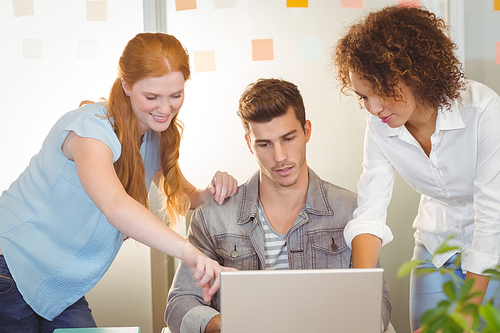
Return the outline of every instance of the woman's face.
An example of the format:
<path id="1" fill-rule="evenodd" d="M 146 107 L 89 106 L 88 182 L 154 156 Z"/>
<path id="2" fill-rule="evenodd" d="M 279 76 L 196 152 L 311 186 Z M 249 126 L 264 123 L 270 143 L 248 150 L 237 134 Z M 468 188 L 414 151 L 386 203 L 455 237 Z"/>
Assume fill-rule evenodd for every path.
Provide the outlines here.
<path id="1" fill-rule="evenodd" d="M 384 123 L 393 128 L 399 127 L 414 119 L 416 117 L 418 117 L 419 111 L 415 112 L 418 108 L 414 94 L 408 86 L 401 81 L 396 88 L 400 89 L 402 95 L 401 100 L 393 98 L 388 98 L 382 99 L 372 93 L 368 82 L 359 78 L 359 77 L 351 72 L 349 75 L 354 91 L 362 102 L 363 101 L 365 107 L 371 114 L 376 116 Z"/>
<path id="2" fill-rule="evenodd" d="M 130 90 L 122 80 L 122 85 L 125 92 L 130 98 L 133 111 L 138 120 L 139 132 L 142 135 L 151 129 L 157 132 L 164 132 L 169 126 L 173 117 L 177 114 L 183 103 L 184 99 L 184 86 L 185 82 L 183 74 L 179 71 L 170 73 L 158 78 L 147 78 L 136 82 Z"/>

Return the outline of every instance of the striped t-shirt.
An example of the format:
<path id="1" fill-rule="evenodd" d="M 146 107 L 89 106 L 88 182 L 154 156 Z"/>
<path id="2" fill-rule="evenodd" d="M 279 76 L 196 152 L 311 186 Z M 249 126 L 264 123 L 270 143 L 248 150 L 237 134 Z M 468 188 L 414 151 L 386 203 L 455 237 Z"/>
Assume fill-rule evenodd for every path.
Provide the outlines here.
<path id="1" fill-rule="evenodd" d="M 286 235 L 287 234 L 283 235 L 275 231 L 270 224 L 266 216 L 260 201 L 259 202 L 259 215 L 261 223 L 265 233 L 265 270 L 282 270 L 289 269 L 288 256 L 286 240 Z"/>

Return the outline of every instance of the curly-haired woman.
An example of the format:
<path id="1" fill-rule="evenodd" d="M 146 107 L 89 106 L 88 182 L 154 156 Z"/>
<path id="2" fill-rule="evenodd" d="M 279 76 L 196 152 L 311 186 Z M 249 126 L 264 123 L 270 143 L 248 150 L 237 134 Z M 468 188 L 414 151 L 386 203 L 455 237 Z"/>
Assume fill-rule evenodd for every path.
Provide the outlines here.
<path id="1" fill-rule="evenodd" d="M 23 332 L 53 332 L 55 328 L 92 327 L 96 325 L 84 296 L 102 277 L 114 259 L 126 236 L 183 260 L 190 267 L 207 302 L 218 288 L 221 266 L 204 255 L 152 214 L 148 208 L 148 188 L 153 180 L 166 196 L 165 209 L 171 221 L 184 214 L 189 207 L 195 207 L 213 196 L 221 205 L 225 199 L 237 192 L 236 180 L 226 173 L 217 172 L 207 189 L 197 189 L 184 178 L 178 164 L 181 129 L 177 116 L 184 100 L 184 85 L 190 74 L 188 53 L 175 37 L 165 34 L 142 33 L 136 36 L 127 44 L 119 61 L 117 77 L 106 102 L 89 104 L 63 115 L 56 123 L 45 140 L 39 153 L 32 158 L 28 167 L 0 198 L 0 333 Z"/>
<path id="2" fill-rule="evenodd" d="M 500 96 L 482 84 L 465 79 L 462 66 L 453 53 L 457 47 L 447 35 L 444 21 L 425 9 L 392 6 L 369 14 L 362 21 L 351 26 L 344 37 L 340 39 L 333 54 L 333 60 L 343 92 L 353 91 L 369 113 L 365 137 L 363 171 L 358 184 L 358 207 L 345 232 L 345 238 L 353 248 L 353 267 L 375 267 L 381 247 L 391 241 L 393 236 L 386 224 L 387 208 L 391 199 L 395 169 L 421 196 L 418 213 L 414 221 L 415 237 L 414 259 L 429 259 L 434 251 L 451 236 L 450 244 L 461 249 L 436 255 L 430 265 L 452 267 L 458 251 L 463 254 L 458 272 L 466 279 L 475 278 L 474 288 L 482 294 L 474 300 L 479 304 L 488 293 L 494 289 L 484 271 L 499 264 L 500 248 Z M 442 285 L 447 277 L 434 273 L 422 278 L 411 276 L 410 309 L 412 330 L 417 330 L 422 313 L 438 304 L 444 297 Z"/>

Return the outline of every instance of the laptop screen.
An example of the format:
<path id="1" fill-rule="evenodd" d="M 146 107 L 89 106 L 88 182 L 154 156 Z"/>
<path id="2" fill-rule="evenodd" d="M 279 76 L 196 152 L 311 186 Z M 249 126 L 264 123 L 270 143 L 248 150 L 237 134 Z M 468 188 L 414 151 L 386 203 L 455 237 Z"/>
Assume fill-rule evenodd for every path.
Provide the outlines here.
<path id="1" fill-rule="evenodd" d="M 267 332 L 274 333 L 284 332 L 289 333 L 344 332 L 380 333 L 383 278 L 383 268 L 373 269 L 334 269 L 224 272 L 221 273 L 220 304 L 221 308 L 221 333 Z"/>

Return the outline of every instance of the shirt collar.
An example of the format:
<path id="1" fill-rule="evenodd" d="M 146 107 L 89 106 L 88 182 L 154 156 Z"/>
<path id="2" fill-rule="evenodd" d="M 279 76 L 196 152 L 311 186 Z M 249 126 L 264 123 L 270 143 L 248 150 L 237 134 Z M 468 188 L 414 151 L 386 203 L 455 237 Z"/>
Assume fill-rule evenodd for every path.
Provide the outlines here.
<path id="1" fill-rule="evenodd" d="M 312 169 L 308 167 L 309 182 L 308 187 L 305 205 L 305 209 L 309 214 L 324 215 L 333 215 L 333 211 L 326 199 L 326 193 L 323 182 L 319 177 Z M 248 222 L 258 214 L 258 204 L 259 206 L 258 190 L 260 173 L 257 170 L 247 182 L 244 191 L 240 208 L 240 213 L 239 224 L 243 224 Z"/>
<path id="2" fill-rule="evenodd" d="M 456 108 L 454 111 L 442 110 L 439 111 L 438 116 L 436 120 L 436 126 L 435 133 L 438 133 L 440 131 L 449 130 L 462 129 L 466 127 L 465 123 L 461 114 Z M 396 128 L 392 128 L 388 126 L 387 135 L 388 137 L 397 136 L 404 136 L 407 131 L 404 125 Z"/>

